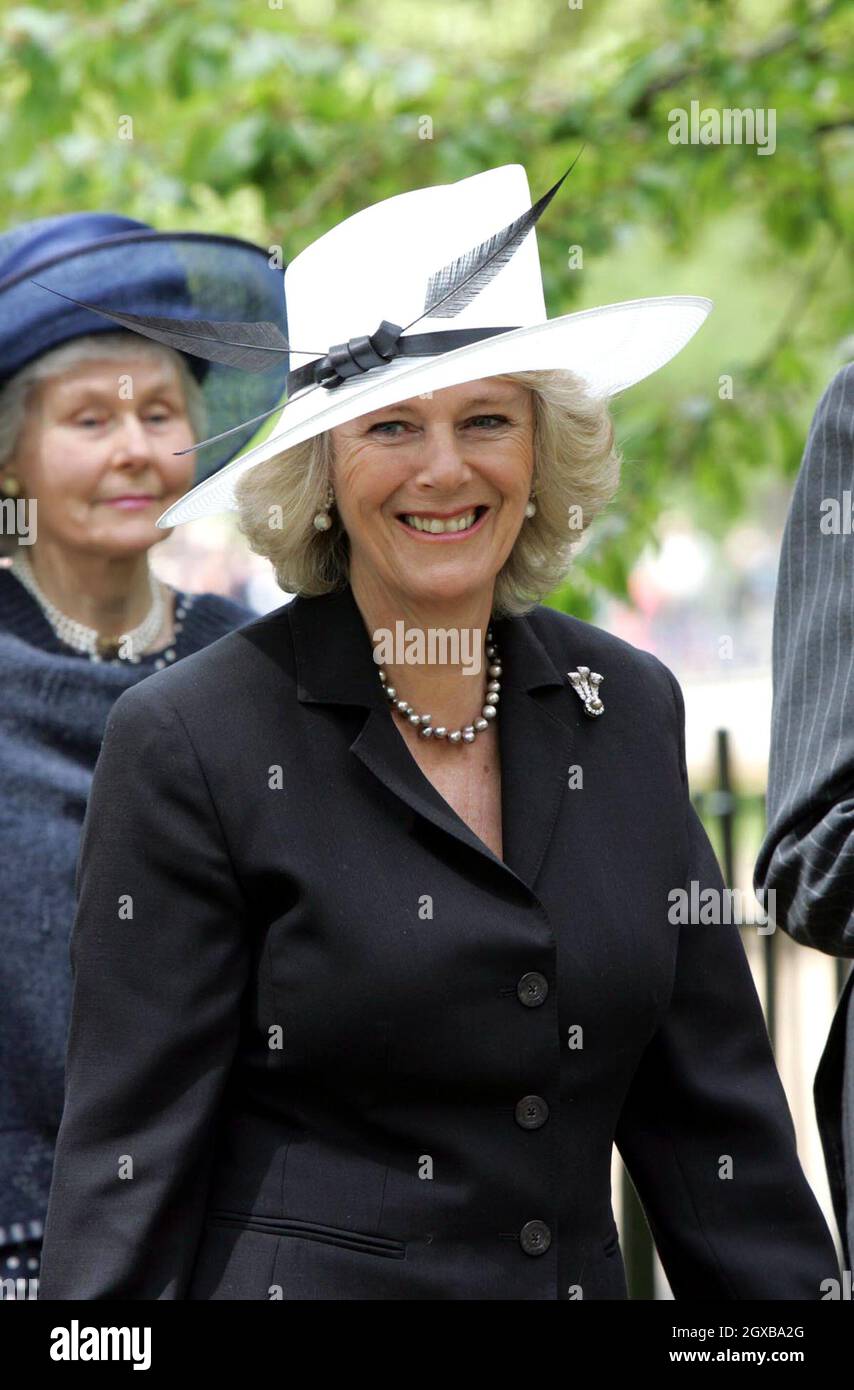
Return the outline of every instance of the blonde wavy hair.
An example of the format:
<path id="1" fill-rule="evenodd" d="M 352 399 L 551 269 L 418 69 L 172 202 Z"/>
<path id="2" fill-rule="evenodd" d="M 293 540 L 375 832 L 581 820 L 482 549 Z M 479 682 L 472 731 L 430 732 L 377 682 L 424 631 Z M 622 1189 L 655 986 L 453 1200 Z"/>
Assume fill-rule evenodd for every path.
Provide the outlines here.
<path id="1" fill-rule="evenodd" d="M 615 432 L 607 401 L 590 393 L 584 382 L 568 370 L 556 369 L 505 373 L 499 379 L 521 383 L 533 394 L 534 463 L 531 486 L 538 507 L 534 516 L 524 520 L 514 546 L 496 578 L 493 610 L 496 617 L 523 614 L 555 589 L 570 568 L 574 552 L 592 521 L 611 501 L 619 484 L 621 457 L 614 445 Z M 316 596 L 344 587 L 349 576 L 349 540 L 335 508 L 330 512 L 331 528 L 319 532 L 312 523 L 316 513 L 325 507 L 334 454 L 331 434 L 326 431 L 247 470 L 233 488 L 239 514 L 237 524 L 252 551 L 271 560 L 278 585 L 287 593 Z"/>

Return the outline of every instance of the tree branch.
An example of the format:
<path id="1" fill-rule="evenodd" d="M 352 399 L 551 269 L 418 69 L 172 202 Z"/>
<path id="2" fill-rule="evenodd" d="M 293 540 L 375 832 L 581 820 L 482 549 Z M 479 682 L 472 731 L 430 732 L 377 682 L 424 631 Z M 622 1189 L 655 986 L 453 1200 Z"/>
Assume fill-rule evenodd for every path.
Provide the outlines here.
<path id="1" fill-rule="evenodd" d="M 629 115 L 634 118 L 641 118 L 646 116 L 653 101 L 662 92 L 678 85 L 688 78 L 699 76 L 706 70 L 707 64 L 701 62 L 694 64 L 686 65 L 651 81 L 636 98 L 629 109 Z M 751 64 L 777 54 L 801 39 L 804 31 L 796 26 L 789 26 L 754 48 L 735 55 L 736 61 Z M 828 0 L 827 4 L 810 15 L 810 25 L 819 25 L 839 8 L 840 0 Z"/>

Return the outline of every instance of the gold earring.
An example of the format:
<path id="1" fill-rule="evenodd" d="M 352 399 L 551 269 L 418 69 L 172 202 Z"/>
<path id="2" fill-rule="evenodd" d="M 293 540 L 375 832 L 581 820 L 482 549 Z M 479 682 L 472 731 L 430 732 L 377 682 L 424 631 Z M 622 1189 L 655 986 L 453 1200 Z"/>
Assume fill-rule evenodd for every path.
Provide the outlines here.
<path id="1" fill-rule="evenodd" d="M 21 485 L 18 479 L 12 474 L 5 475 L 0 486 L 0 492 L 6 497 L 15 498 L 19 496 L 21 492 Z"/>
<path id="2" fill-rule="evenodd" d="M 332 526 L 332 520 L 329 514 L 329 508 L 334 504 L 334 493 L 331 484 L 329 484 L 326 499 L 323 510 L 319 511 L 314 518 L 314 524 L 315 528 L 321 531 L 326 531 Z"/>

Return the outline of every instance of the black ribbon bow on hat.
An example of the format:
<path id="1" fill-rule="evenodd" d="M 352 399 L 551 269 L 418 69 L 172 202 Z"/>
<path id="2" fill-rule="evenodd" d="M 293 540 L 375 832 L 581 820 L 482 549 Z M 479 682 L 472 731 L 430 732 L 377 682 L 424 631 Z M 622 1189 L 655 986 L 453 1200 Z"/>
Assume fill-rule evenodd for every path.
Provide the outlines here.
<path id="1" fill-rule="evenodd" d="M 383 319 L 374 335 L 352 338 L 345 343 L 330 348 L 326 356 L 300 370 L 309 374 L 310 380 L 329 388 L 339 384 L 349 377 L 359 374 L 390 361 L 397 353 L 402 327 Z M 293 377 L 298 373 L 289 373 L 289 380 Z"/>
<path id="2" fill-rule="evenodd" d="M 493 336 L 512 331 L 512 327 L 477 328 L 439 331 L 402 338 L 403 328 L 384 319 L 374 334 L 356 338 L 330 348 L 327 354 L 288 374 L 287 388 L 289 397 L 299 390 L 314 384 L 333 389 L 348 379 L 379 366 L 385 365 L 398 356 L 432 356 Z"/>
<path id="3" fill-rule="evenodd" d="M 429 276 L 423 310 L 404 328 L 384 319 L 373 333 L 333 346 L 302 367 L 288 372 L 286 401 L 261 414 L 177 453 L 188 453 L 218 441 L 287 408 L 297 390 L 335 389 L 348 380 L 402 356 L 432 356 L 513 330 L 514 326 L 443 330 L 404 337 L 408 329 L 425 317 L 452 318 L 468 306 L 513 256 L 576 164 L 584 145 L 562 177 L 526 213 Z M 271 355 L 297 351 L 272 322 L 221 322 L 129 314 L 82 301 L 40 284 L 46 290 L 167 346 L 220 364 L 253 372 L 265 372 L 272 363 Z"/>

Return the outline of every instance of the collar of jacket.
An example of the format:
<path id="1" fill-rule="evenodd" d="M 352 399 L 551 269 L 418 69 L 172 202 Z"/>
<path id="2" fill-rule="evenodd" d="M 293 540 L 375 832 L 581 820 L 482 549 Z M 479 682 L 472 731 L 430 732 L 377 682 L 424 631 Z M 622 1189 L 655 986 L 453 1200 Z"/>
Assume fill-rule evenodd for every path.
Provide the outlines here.
<path id="1" fill-rule="evenodd" d="M 566 788 L 571 747 L 580 727 L 580 703 L 534 629 L 530 615 L 495 620 L 493 627 L 503 666 L 499 738 L 501 774 L 503 860 L 498 858 L 455 812 L 420 769 L 395 725 L 378 677 L 371 641 L 350 586 L 316 598 L 295 597 L 286 608 L 294 645 L 299 702 L 363 706 L 371 712 L 350 747 L 355 756 L 413 813 L 424 817 L 466 847 L 518 878 L 529 892 L 547 850 Z"/>
<path id="2" fill-rule="evenodd" d="M 318 598 L 295 597 L 287 606 L 297 662 L 298 694 L 302 702 L 341 703 L 383 708 L 386 704 L 373 655 L 371 642 L 351 587 L 347 585 L 341 589 Z M 509 684 L 519 690 L 529 691 L 545 686 L 567 686 L 567 675 L 559 672 L 526 616 L 496 619 L 492 627 L 504 666 L 502 694 Z"/>

